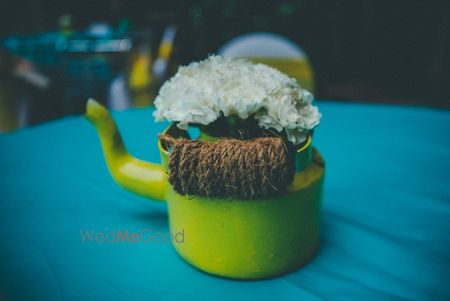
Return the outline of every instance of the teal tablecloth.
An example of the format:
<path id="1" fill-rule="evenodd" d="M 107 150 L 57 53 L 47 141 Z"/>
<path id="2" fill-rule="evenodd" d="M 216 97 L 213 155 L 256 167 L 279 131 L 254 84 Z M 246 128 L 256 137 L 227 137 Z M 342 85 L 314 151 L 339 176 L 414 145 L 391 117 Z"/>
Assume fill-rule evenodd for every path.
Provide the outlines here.
<path id="1" fill-rule="evenodd" d="M 314 143 L 324 155 L 327 164 L 323 216 L 323 236 L 321 249 L 314 261 L 298 271 L 272 280 L 240 282 L 213 277 L 200 272 L 183 262 L 169 244 L 106 244 L 82 243 L 79 230 L 107 231 L 121 229 L 149 229 L 168 232 L 166 204 L 149 201 L 124 191 L 113 182 L 106 169 L 96 134 L 92 126 L 81 117 L 68 118 L 0 136 L 0 300 L 178 300 L 182 299 L 205 300 L 225 299 L 240 300 L 450 300 L 450 112 L 431 109 L 319 102 L 324 119 L 315 134 Z M 154 123 L 149 108 L 114 114 L 130 152 L 142 158 L 158 162 L 156 136 L 166 125 Z"/>

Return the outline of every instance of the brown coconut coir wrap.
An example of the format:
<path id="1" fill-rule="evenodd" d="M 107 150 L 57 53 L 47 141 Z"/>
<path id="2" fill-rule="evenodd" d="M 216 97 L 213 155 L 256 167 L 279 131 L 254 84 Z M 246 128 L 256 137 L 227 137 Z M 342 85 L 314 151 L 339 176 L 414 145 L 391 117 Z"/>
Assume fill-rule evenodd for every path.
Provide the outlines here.
<path id="1" fill-rule="evenodd" d="M 256 138 L 252 140 L 222 139 L 214 143 L 198 140 L 176 139 L 168 135 L 161 135 L 160 138 L 164 146 L 173 146 L 170 156 L 169 167 L 169 181 L 176 192 L 182 195 L 191 195 L 215 197 L 252 198 L 260 198 L 278 195 L 286 191 L 288 185 L 293 181 L 295 173 L 295 148 L 291 145 L 286 144 L 281 138 L 273 137 Z"/>

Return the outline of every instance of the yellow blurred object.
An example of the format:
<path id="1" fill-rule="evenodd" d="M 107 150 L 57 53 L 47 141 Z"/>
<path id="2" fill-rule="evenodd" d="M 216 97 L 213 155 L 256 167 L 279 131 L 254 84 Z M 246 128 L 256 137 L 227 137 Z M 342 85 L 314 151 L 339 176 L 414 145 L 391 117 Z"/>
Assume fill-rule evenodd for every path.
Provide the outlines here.
<path id="1" fill-rule="evenodd" d="M 260 63 L 268 65 L 296 79 L 300 83 L 301 87 L 307 90 L 313 94 L 315 93 L 315 88 L 314 73 L 312 68 L 307 58 L 298 58 L 266 57 L 250 57 L 246 58 L 257 63 Z"/>
<path id="2" fill-rule="evenodd" d="M 223 47 L 218 50 L 218 53 L 226 57 L 243 58 L 249 59 L 256 62 L 265 64 L 275 68 L 291 77 L 296 79 L 300 83 L 301 87 L 309 91 L 314 94 L 315 90 L 314 72 L 306 53 L 300 46 L 289 39 L 283 36 L 267 32 L 256 32 L 242 35 L 234 38 L 227 42 Z"/>
<path id="3" fill-rule="evenodd" d="M 150 49 L 149 47 L 142 47 L 137 52 L 132 60 L 128 81 L 129 88 L 131 93 L 133 105 L 137 107 L 147 106 L 152 104 L 155 92 L 153 88 L 155 85 L 155 79 L 152 73 L 152 69 L 151 67 L 152 61 Z"/>
<path id="4" fill-rule="evenodd" d="M 169 59 L 172 52 L 173 47 L 173 43 L 171 42 L 163 42 L 160 47 L 159 50 L 159 57 L 163 58 L 164 59 Z"/>
<path id="5" fill-rule="evenodd" d="M 174 44 L 174 39 L 176 34 L 177 28 L 173 25 L 169 25 L 164 31 L 161 42 L 159 47 L 158 56 L 154 63 L 153 68 L 153 72 L 160 85 L 162 84 L 167 75 L 169 64 L 173 50 Z"/>
<path id="6" fill-rule="evenodd" d="M 7 55 L 5 52 L 0 50 L 0 116 L 0 133 L 11 131 L 18 128 L 20 126 L 19 109 L 18 103 L 13 92 L 12 85 L 3 79 L 11 78 L 12 80 L 13 74 L 14 64 L 11 56 Z"/>
<path id="7" fill-rule="evenodd" d="M 0 133 L 11 131 L 18 128 L 20 124 L 19 119 L 19 114 L 17 106 L 14 102 L 13 97 L 8 89 L 4 84 L 0 83 Z"/>
<path id="8" fill-rule="evenodd" d="M 151 82 L 151 77 L 148 71 L 151 64 L 151 59 L 146 56 L 140 55 L 135 59 L 130 75 L 130 87 L 137 90 L 146 88 Z"/>

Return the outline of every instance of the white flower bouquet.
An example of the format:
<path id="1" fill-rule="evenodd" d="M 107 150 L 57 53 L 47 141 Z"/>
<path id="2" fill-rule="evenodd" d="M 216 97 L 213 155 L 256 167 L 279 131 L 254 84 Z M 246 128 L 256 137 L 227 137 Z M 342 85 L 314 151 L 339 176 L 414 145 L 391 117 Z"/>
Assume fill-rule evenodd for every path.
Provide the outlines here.
<path id="1" fill-rule="evenodd" d="M 275 69 L 263 64 L 256 64 L 243 59 L 232 59 L 219 56 L 211 56 L 205 60 L 180 67 L 176 74 L 162 86 L 155 101 L 156 110 L 153 114 L 157 121 L 168 120 L 177 123 L 178 128 L 185 129 L 190 125 L 197 125 L 207 134 L 214 136 L 237 137 L 245 135 L 250 138 L 261 136 L 266 132 L 284 137 L 294 145 L 298 145 L 305 141 L 320 120 L 321 115 L 316 107 L 311 104 L 313 98 L 312 94 L 301 88 L 298 82 Z"/>

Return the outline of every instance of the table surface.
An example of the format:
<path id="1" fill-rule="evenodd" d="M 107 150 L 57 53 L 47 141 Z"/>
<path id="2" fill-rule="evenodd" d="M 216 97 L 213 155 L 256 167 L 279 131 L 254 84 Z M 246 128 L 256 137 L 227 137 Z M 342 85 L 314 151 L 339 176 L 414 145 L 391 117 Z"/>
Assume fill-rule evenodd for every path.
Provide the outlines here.
<path id="1" fill-rule="evenodd" d="M 318 101 L 324 118 L 315 133 L 314 144 L 326 158 L 326 175 L 323 207 L 322 244 L 317 257 L 302 269 L 278 278 L 260 281 L 234 281 L 211 276 L 194 269 L 177 256 L 171 245 L 166 243 L 106 244 L 82 242 L 79 230 L 106 231 L 149 228 L 153 231 L 168 232 L 167 205 L 141 198 L 122 189 L 114 183 L 107 171 L 96 133 L 91 125 L 82 117 L 71 117 L 0 136 L 0 300 L 178 300 L 182 298 L 205 300 L 227 299 L 240 300 L 356 300 L 366 298 L 370 300 L 444 300 L 450 297 L 450 112 L 424 108 L 327 102 Z M 167 125 L 163 123 L 154 124 L 150 109 L 135 109 L 114 114 L 129 151 L 138 157 L 155 162 L 160 161 L 155 143 L 157 135 Z"/>

